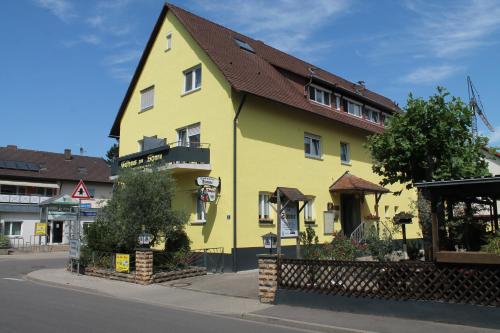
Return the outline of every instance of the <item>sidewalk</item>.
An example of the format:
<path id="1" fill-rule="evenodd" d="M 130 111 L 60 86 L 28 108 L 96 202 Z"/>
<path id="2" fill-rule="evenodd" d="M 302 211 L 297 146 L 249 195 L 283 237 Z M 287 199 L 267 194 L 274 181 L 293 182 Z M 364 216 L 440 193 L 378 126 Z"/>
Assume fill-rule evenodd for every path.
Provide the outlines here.
<path id="1" fill-rule="evenodd" d="M 207 286 L 214 285 L 220 288 L 225 282 L 215 284 L 214 279 L 223 275 L 208 276 L 207 282 L 195 284 L 203 286 L 204 291 L 186 289 L 186 287 L 177 288 L 176 285 L 184 286 L 188 279 L 174 281 L 161 285 L 155 285 L 143 286 L 124 282 L 107 280 L 83 275 L 78 276 L 61 269 L 44 269 L 28 273 L 27 278 L 31 280 L 92 293 L 157 305 L 219 315 L 225 315 L 249 320 L 286 326 L 320 332 L 380 332 L 387 333 L 406 332 L 410 333 L 433 332 L 455 332 L 459 333 L 472 332 L 500 332 L 496 330 L 447 324 L 427 321 L 402 319 L 398 318 L 356 314 L 283 305 L 267 305 L 259 303 L 257 299 L 224 295 L 208 290 Z M 231 276 L 227 275 L 223 280 L 229 281 Z"/>

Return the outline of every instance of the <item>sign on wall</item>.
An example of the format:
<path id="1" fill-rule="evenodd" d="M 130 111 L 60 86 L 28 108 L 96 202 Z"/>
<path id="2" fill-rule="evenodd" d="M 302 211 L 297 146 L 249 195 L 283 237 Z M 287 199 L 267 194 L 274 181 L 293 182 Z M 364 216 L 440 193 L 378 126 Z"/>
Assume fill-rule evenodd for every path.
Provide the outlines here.
<path id="1" fill-rule="evenodd" d="M 285 208 L 281 214 L 281 238 L 294 238 L 298 237 L 298 205 L 293 203 L 289 203 Z"/>
<path id="2" fill-rule="evenodd" d="M 121 254 L 117 253 L 116 256 L 116 269 L 115 267 L 116 272 L 129 273 L 130 269 L 130 255 L 128 254 Z"/>
<path id="3" fill-rule="evenodd" d="M 35 223 L 35 236 L 43 236 L 47 234 L 47 223 Z"/>
<path id="4" fill-rule="evenodd" d="M 217 188 L 220 184 L 220 180 L 218 178 L 210 177 L 197 177 L 196 180 L 196 184 L 199 186 L 208 186 Z"/>
<path id="5" fill-rule="evenodd" d="M 217 189 L 220 189 L 220 179 L 212 177 L 197 177 L 195 182 L 199 187 L 198 196 L 199 194 L 199 199 L 203 202 L 215 202 L 217 195 Z"/>

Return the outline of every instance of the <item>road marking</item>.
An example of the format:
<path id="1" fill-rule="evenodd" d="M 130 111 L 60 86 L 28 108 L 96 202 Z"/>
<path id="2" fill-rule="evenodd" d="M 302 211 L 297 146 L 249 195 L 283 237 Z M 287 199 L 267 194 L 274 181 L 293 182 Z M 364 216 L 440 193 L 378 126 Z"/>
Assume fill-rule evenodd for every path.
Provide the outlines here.
<path id="1" fill-rule="evenodd" d="M 24 279 L 14 278 L 10 278 L 6 277 L 8 278 L 1 278 L 5 280 L 20 281 L 25 281 Z"/>

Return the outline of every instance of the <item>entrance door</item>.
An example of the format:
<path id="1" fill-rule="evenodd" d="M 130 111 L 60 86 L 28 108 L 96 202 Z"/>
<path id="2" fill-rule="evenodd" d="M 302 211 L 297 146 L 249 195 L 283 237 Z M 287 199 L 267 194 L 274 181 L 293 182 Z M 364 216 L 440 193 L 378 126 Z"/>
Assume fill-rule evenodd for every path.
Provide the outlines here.
<path id="1" fill-rule="evenodd" d="M 61 221 L 53 221 L 52 236 L 52 243 L 62 243 L 63 237 L 63 222 Z"/>
<path id="2" fill-rule="evenodd" d="M 343 234 L 349 237 L 354 230 L 358 227 L 361 222 L 360 205 L 360 200 L 352 194 L 341 194 L 341 219 Z"/>

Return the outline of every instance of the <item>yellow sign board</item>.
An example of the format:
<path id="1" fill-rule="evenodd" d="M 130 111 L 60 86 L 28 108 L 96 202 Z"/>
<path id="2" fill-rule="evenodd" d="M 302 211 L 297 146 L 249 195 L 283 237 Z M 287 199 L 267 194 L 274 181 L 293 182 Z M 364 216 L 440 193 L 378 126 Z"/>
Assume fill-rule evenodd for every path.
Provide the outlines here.
<path id="1" fill-rule="evenodd" d="M 35 234 L 36 236 L 45 235 L 47 234 L 47 223 L 35 223 Z"/>
<path id="2" fill-rule="evenodd" d="M 116 256 L 116 272 L 118 272 L 129 273 L 130 269 L 130 255 L 128 254 L 121 254 L 117 253 Z"/>

